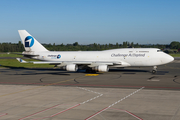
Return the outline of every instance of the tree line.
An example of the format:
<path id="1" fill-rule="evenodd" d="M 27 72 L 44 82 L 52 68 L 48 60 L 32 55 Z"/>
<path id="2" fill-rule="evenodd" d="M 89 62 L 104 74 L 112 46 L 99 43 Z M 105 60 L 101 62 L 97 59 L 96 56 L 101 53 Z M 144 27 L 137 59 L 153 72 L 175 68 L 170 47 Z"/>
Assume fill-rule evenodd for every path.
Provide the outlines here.
<path id="1" fill-rule="evenodd" d="M 110 44 L 97 44 L 97 43 L 86 45 L 81 45 L 77 42 L 73 43 L 74 44 L 70 44 L 64 45 L 63 43 L 59 45 L 53 44 L 42 44 L 45 48 L 51 51 L 98 51 L 111 49 L 122 48 L 158 48 L 168 53 L 175 52 L 176 52 L 180 51 L 180 42 L 176 41 L 170 42 L 172 43 L 168 45 L 164 44 L 140 44 L 136 43 L 135 45 L 132 41 L 131 43 L 126 41 L 121 44 L 118 43 L 114 44 L 108 43 Z M 20 40 L 18 43 L 0 43 L 0 52 L 23 52 L 24 50 L 24 48 Z"/>

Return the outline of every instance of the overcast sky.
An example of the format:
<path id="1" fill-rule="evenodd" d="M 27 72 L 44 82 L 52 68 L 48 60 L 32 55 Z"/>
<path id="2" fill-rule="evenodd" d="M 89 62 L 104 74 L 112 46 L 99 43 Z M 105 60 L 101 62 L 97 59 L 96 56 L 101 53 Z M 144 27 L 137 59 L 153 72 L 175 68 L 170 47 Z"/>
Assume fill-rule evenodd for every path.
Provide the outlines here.
<path id="1" fill-rule="evenodd" d="M 20 39 L 18 31 L 24 29 L 26 30 L 41 43 L 48 43 L 65 44 L 77 42 L 80 44 L 88 44 L 93 43 L 106 44 L 110 43 L 115 44 L 116 42 L 121 43 L 124 41 L 126 41 L 143 44 L 169 44 L 173 41 L 180 41 L 180 0 L 0 0 L 0 43 L 5 42 L 17 43 Z"/>

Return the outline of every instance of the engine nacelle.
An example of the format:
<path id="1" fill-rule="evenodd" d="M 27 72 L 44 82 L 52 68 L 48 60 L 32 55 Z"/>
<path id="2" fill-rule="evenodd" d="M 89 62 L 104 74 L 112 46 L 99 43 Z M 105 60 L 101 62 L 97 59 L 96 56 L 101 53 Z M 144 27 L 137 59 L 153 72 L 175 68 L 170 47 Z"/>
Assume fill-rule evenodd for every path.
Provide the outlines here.
<path id="1" fill-rule="evenodd" d="M 98 66 L 97 66 L 93 68 L 92 69 L 99 72 L 108 72 L 109 71 L 109 67 L 106 65 L 100 65 Z"/>
<path id="2" fill-rule="evenodd" d="M 65 70 L 70 71 L 77 71 L 78 70 L 78 66 L 75 64 L 70 64 L 65 66 Z"/>

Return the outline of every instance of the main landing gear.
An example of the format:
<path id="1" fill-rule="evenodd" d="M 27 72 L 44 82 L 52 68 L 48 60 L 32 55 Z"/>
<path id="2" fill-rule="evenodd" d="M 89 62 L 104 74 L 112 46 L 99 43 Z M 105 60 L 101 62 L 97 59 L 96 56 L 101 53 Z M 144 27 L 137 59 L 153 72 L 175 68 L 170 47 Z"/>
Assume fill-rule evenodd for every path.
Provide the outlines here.
<path id="1" fill-rule="evenodd" d="M 152 72 L 152 74 L 156 74 L 157 70 L 157 66 L 154 66 Z"/>
<path id="2" fill-rule="evenodd" d="M 91 69 L 92 68 L 87 68 L 86 71 L 86 73 L 96 73 L 96 71 Z"/>

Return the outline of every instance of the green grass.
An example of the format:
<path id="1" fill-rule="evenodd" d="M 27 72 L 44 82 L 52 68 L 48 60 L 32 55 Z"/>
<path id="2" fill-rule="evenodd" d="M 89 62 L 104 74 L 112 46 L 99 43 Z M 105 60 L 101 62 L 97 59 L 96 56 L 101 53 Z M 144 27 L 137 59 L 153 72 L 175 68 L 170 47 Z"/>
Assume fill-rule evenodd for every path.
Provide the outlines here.
<path id="1" fill-rule="evenodd" d="M 171 55 L 173 57 L 180 57 L 180 53 L 175 53 L 177 54 L 168 54 Z"/>
<path id="2" fill-rule="evenodd" d="M 21 63 L 15 59 L 0 59 L 0 68 L 7 68 L 5 67 L 10 68 L 18 68 L 22 67 L 27 68 L 53 68 L 54 66 L 55 65 L 41 64 L 26 63 Z M 24 57 L 21 55 L 14 54 L 0 53 L 0 57 L 16 57 L 14 58 L 19 57 Z M 26 59 L 26 61 L 38 61 L 36 60 L 30 59 Z"/>
<path id="3" fill-rule="evenodd" d="M 0 57 L 24 57 L 21 55 L 13 54 L 9 53 L 11 54 L 4 53 L 0 53 Z M 21 54 L 20 52 L 19 54 Z"/>
<path id="4" fill-rule="evenodd" d="M 22 67 L 27 68 L 53 68 L 54 66 L 55 65 L 41 64 L 25 63 L 21 63 L 15 59 L 0 59 L 0 66 L 1 64 L 0 68 L 5 68 L 3 67 L 7 68 L 5 67 L 10 68 L 18 68 Z M 26 61 L 33 61 L 35 60 L 29 59 Z"/>

